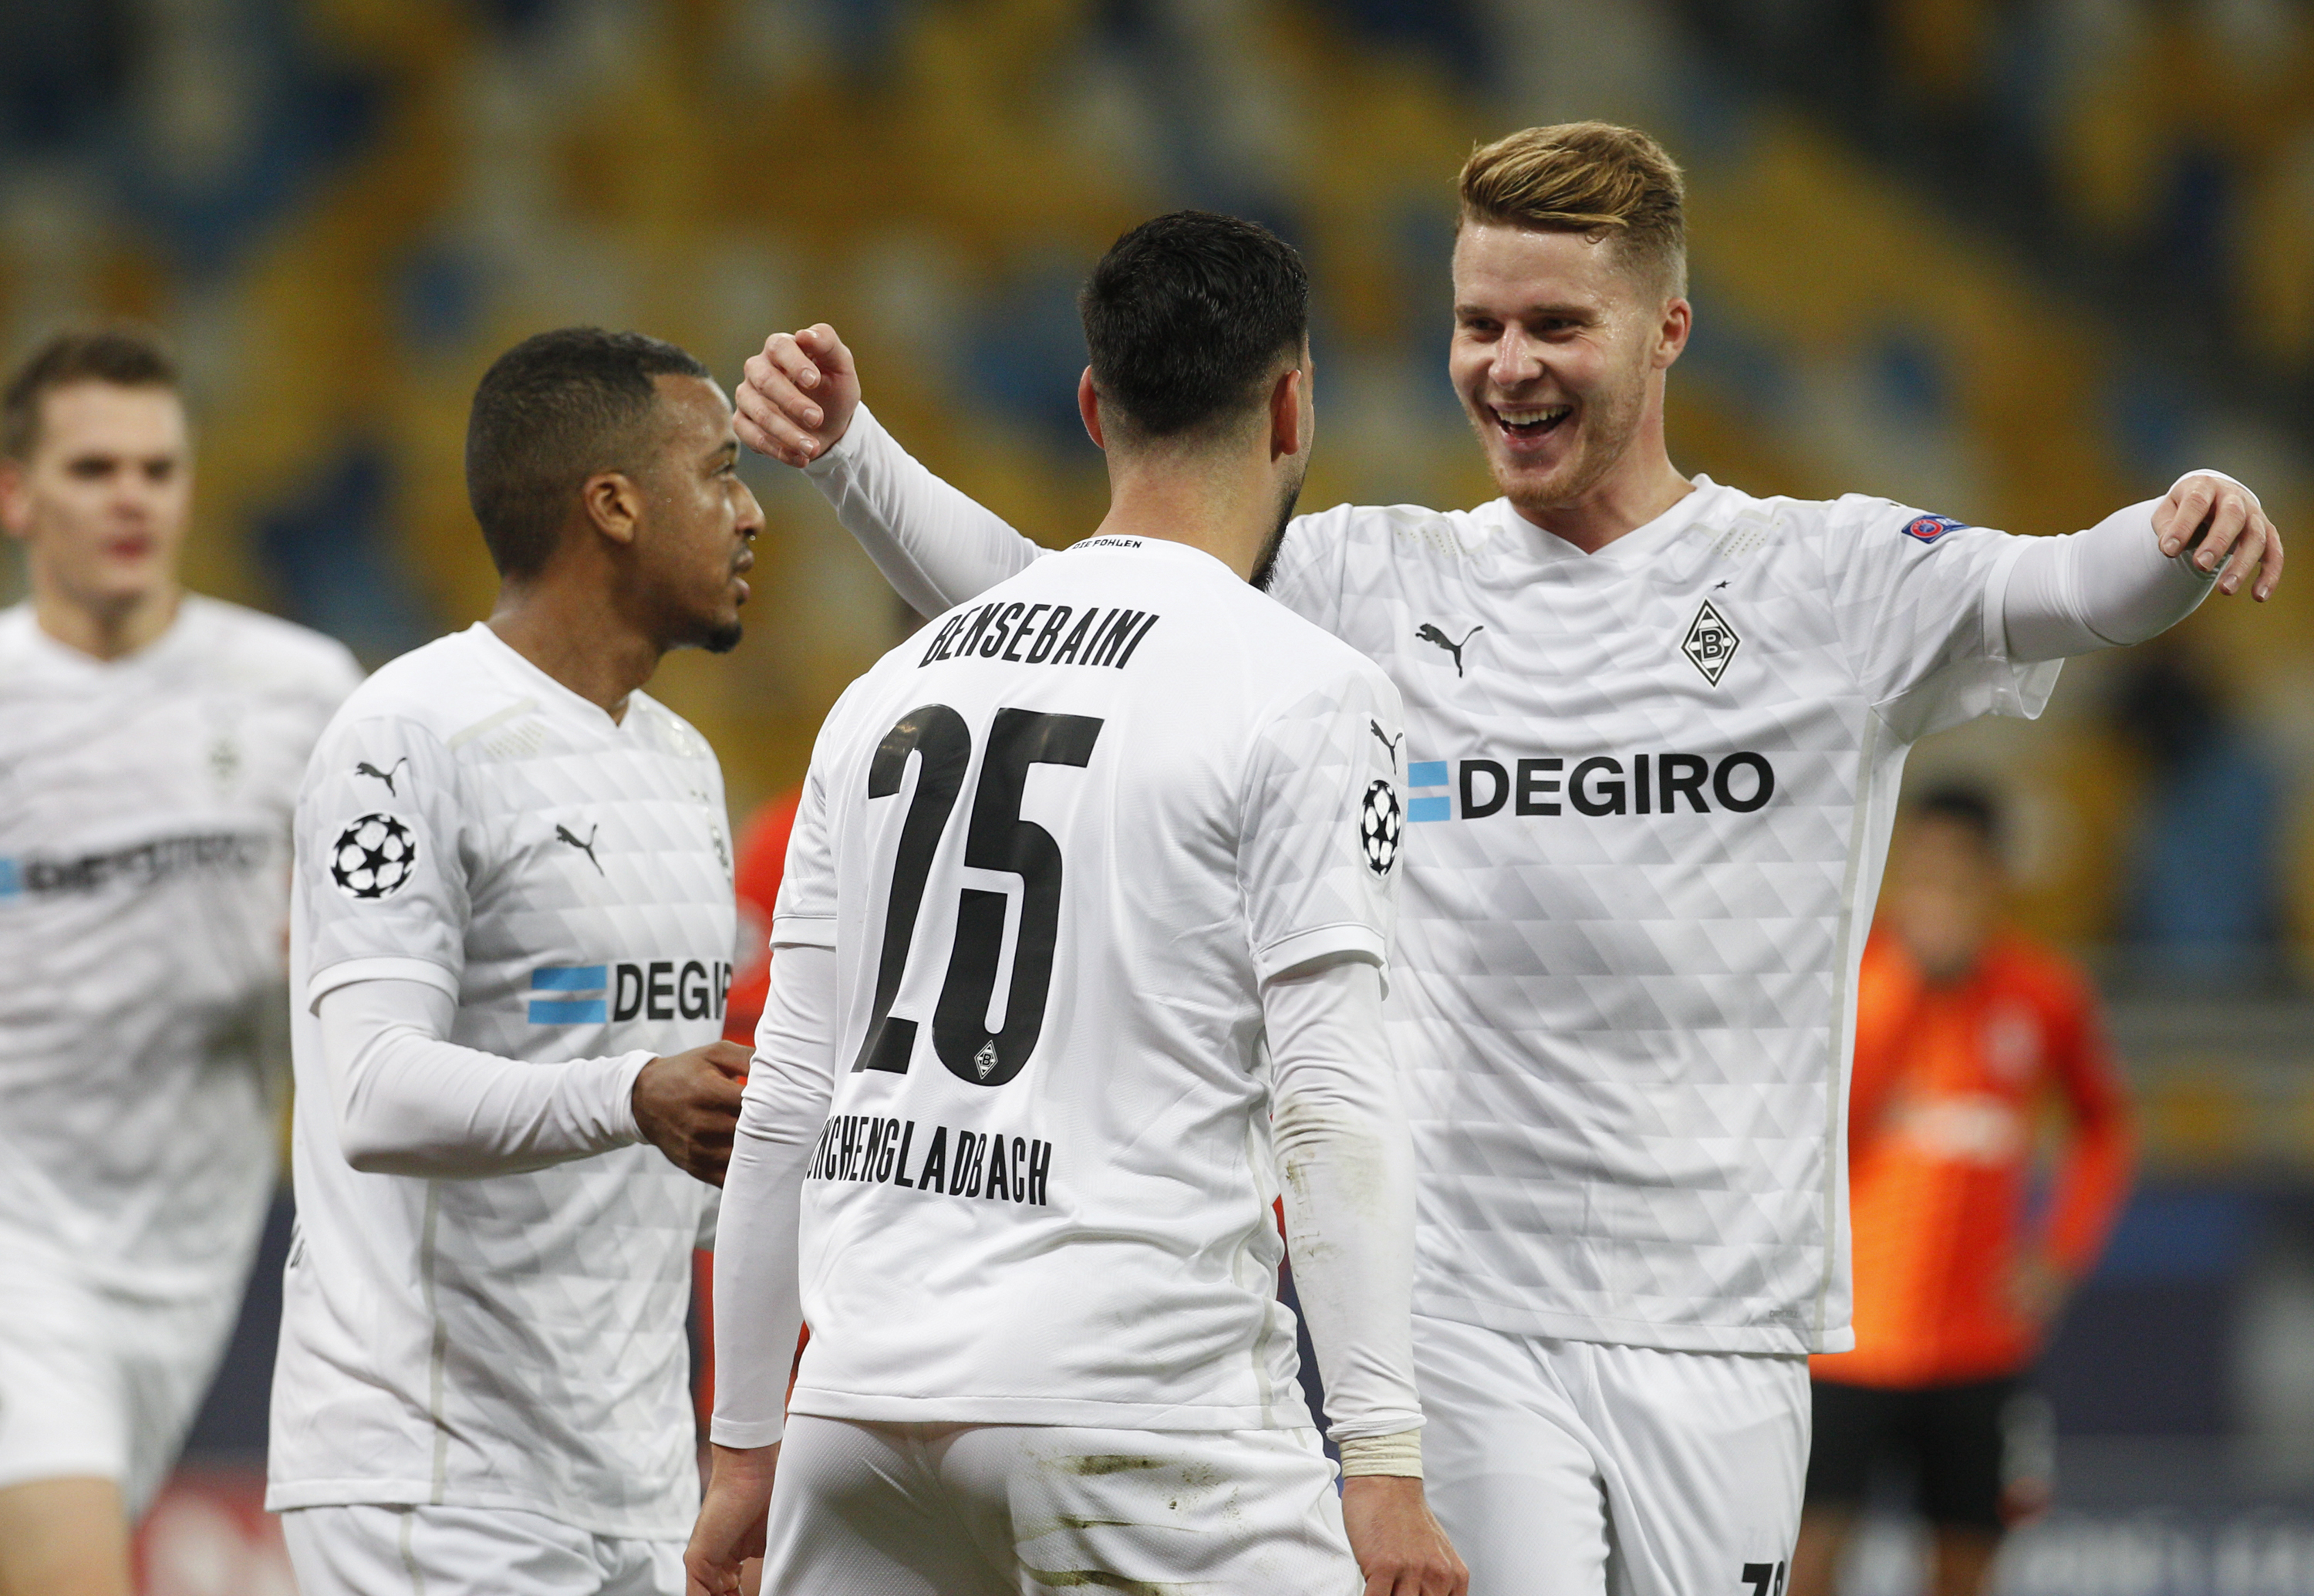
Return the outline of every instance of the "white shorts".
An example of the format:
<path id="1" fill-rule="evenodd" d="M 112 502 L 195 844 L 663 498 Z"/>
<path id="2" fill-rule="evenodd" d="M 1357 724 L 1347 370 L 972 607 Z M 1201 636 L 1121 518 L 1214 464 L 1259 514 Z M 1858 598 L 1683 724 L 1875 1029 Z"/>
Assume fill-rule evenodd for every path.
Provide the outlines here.
<path id="1" fill-rule="evenodd" d="M 238 1314 L 246 1273 L 223 1270 L 208 1290 L 175 1298 L 129 1295 L 80 1281 L 41 1261 L 0 1257 L 0 1488 L 41 1480 L 90 1477 L 117 1481 L 132 1522 L 149 1505 L 172 1466 L 218 1364 Z"/>
<path id="2" fill-rule="evenodd" d="M 296 1509 L 280 1515 L 283 1535 L 301 1596 L 684 1596 L 683 1542 L 598 1536 L 536 1513 L 508 1509 L 349 1504 Z"/>
<path id="3" fill-rule="evenodd" d="M 1425 1410 L 1424 1448 L 1427 1500 L 1471 1571 L 1471 1596 L 1780 1596 L 1797 1530 L 1810 1432 L 1810 1396 L 1806 1357 L 1677 1352 L 1514 1334 L 1418 1315 L 1414 1319 L 1417 1374 Z"/>
<path id="4" fill-rule="evenodd" d="M 826 1596 L 1049 1596 L 1055 1588 L 1249 1592 L 1291 1596 L 1356 1596 L 1365 1589 L 1345 1535 L 1333 1470 L 1312 1430 L 1172 1432 L 1042 1426 L 881 1424 L 791 1415 L 780 1458 L 771 1511 L 763 1591 Z"/>

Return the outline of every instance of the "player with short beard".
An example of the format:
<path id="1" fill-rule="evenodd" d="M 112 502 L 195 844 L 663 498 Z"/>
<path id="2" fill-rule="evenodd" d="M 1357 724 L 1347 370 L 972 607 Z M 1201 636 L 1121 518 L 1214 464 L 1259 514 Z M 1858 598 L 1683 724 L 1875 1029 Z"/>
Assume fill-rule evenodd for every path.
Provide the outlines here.
<path id="1" fill-rule="evenodd" d="M 693 1596 L 728 1596 L 758 1554 L 764 1591 L 909 1596 L 1019 1596 L 1065 1588 L 1351 1596 L 1463 1596 L 1465 1573 L 1426 1508 L 1408 1314 L 1413 1196 L 1381 1010 L 1399 829 L 1397 696 L 1374 665 L 1253 592 L 1305 470 L 1312 436 L 1305 271 L 1291 246 L 1248 221 L 1182 211 L 1127 232 L 1096 265 L 1080 298 L 1091 359 L 1078 407 L 1108 465 L 1112 502 L 1096 533 L 896 648 L 844 692 L 817 741 L 776 910 L 771 985 L 729 1178 L 718 1262 L 714 1477 L 687 1556 Z M 1346 1477 L 1338 1495 L 1295 1378 L 1295 1321 L 1277 1301 L 1280 1197 Z M 814 1332 L 790 1388 L 797 1325 Z"/>
<path id="2" fill-rule="evenodd" d="M 25 361 L 0 400 L 0 518 L 26 549 L 31 600 L 0 613 L 0 960 L 10 972 L 0 1002 L 0 1593 L 128 1596 L 128 1531 L 167 1476 L 231 1334 L 273 1187 L 279 1080 L 260 1045 L 279 1001 L 288 820 L 313 742 L 360 673 L 342 646 L 286 622 L 182 591 L 177 571 L 190 515 L 194 454 L 173 361 L 143 333 L 109 328 L 60 334 Z"/>
<path id="3" fill-rule="evenodd" d="M 1416 1343 L 1433 1501 L 1486 1596 L 1771 1592 L 1787 1580 L 1809 1433 L 1806 1354 L 1850 1346 L 1843 1138 L 1853 990 L 1908 749 L 1918 737 L 1989 712 L 2036 716 L 2065 657 L 2151 638 L 2189 613 L 2212 587 L 2270 595 L 2283 567 L 2280 539 L 2246 488 L 2205 472 L 2070 537 L 2018 538 L 1862 495 L 1825 502 L 1754 497 L 1674 468 L 1665 443 L 1664 384 L 1689 337 L 1682 174 L 1655 141 L 1631 129 L 1581 122 L 1519 132 L 1474 152 L 1461 175 L 1450 373 L 1505 497 L 1472 511 L 1344 507 L 1294 520 L 1279 551 L 1273 595 L 1382 663 L 1406 699 L 1410 826 L 1391 1028 L 1409 1095 L 1418 1168 Z M 826 327 L 769 339 L 739 397 L 743 437 L 809 471 L 905 598 L 930 612 L 1008 578 L 1040 551 L 909 459 L 862 409 L 850 357 Z"/>
<path id="4" fill-rule="evenodd" d="M 469 497 L 503 584 L 491 618 L 387 664 L 348 701 L 317 746 L 298 807 L 291 953 L 296 1105 L 293 1153 L 299 1227 L 287 1267 L 269 1461 L 269 1494 L 305 1596 L 600 1593 L 669 1596 L 682 1589 L 679 1552 L 699 1498 L 685 1325 L 692 1252 L 710 1233 L 748 1052 L 718 1037 L 736 933 L 729 841 L 718 762 L 694 729 L 640 690 L 670 648 L 734 647 L 762 512 L 739 478 L 729 403 L 695 359 L 657 339 L 578 328 L 538 335 L 501 356 L 478 386 L 466 441 Z"/>

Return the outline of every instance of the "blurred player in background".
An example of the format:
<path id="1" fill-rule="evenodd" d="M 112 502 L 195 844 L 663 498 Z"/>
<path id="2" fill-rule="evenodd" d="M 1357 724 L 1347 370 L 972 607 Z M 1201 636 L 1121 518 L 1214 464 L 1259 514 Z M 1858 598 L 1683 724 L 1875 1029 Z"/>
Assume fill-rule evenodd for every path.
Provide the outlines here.
<path id="1" fill-rule="evenodd" d="M 1309 459 L 1307 279 L 1291 247 L 1249 222 L 1180 212 L 1128 232 L 1097 266 L 1081 298 L 1092 360 L 1079 406 L 1109 463 L 1113 503 L 1097 533 L 890 653 L 838 701 L 816 747 L 775 922 L 772 986 L 732 1173 L 718 1267 L 720 1371 L 713 1485 L 688 1557 L 694 1593 L 724 1596 L 768 1530 L 764 1590 L 888 1596 L 1025 1596 L 1055 1588 L 1450 1596 L 1463 1573 L 1424 1505 L 1407 1301 L 1412 1256 L 1410 1160 L 1380 1018 L 1400 811 L 1398 695 L 1372 663 L 1259 595 Z M 1268 1207 L 1280 1187 L 1347 1477 L 1340 1497 L 1294 1379 L 1294 1325 L 1274 1294 L 1281 1247 Z M 790 1404 L 785 1388 L 797 1323 L 814 1327 Z"/>
<path id="2" fill-rule="evenodd" d="M 14 373 L 0 402 L 0 518 L 25 548 L 31 599 L 0 614 L 0 942 L 10 974 L 0 994 L 0 1592 L 11 1596 L 126 1596 L 128 1533 L 172 1466 L 234 1326 L 274 1182 L 278 1087 L 260 1063 L 267 1010 L 279 1001 L 289 815 L 314 739 L 360 674 L 341 645 L 273 618 L 182 591 L 176 574 L 190 516 L 194 457 L 176 369 L 166 353 L 140 333 L 110 329 L 63 335 Z"/>
<path id="3" fill-rule="evenodd" d="M 1882 912 L 1861 965 L 1850 1117 L 1856 1351 L 1814 1359 L 1815 1433 L 1791 1596 L 1828 1596 L 1876 1464 L 1904 1465 L 1934 1533 L 1935 1596 L 1972 1596 L 1986 1588 L 2004 1527 L 2047 1503 L 2046 1406 L 2023 1382 L 2065 1293 L 2090 1271 L 2128 1191 L 2132 1158 L 2126 1090 L 2105 1043 L 2090 983 L 2070 962 L 2006 925 L 2000 824 L 1991 798 L 1972 789 L 1945 788 L 1921 798 L 1899 833 Z M 2062 1109 L 2062 1154 L 2044 1218 L 2028 1220 L 2036 1129 L 2051 1098 Z"/>
<path id="4" fill-rule="evenodd" d="M 799 787 L 778 795 L 760 805 L 740 829 L 737 848 L 735 886 L 739 925 L 737 957 L 726 1015 L 725 1036 L 751 1047 L 768 992 L 770 958 L 769 935 L 790 841 L 802 796 Z"/>
<path id="5" fill-rule="evenodd" d="M 293 1149 L 300 1228 L 287 1265 L 269 1453 L 269 1488 L 304 1596 L 673 1594 L 699 1494 L 684 1322 L 692 1253 L 711 1227 L 748 1052 L 720 1037 L 735 939 L 729 846 L 719 763 L 695 730 L 640 690 L 670 648 L 735 647 L 761 509 L 739 479 L 728 401 L 693 357 L 653 339 L 582 329 L 537 335 L 499 357 L 477 389 L 466 442 L 469 497 L 503 585 L 491 618 L 389 663 L 349 700 L 322 738 L 299 801 L 292 921 L 293 1054 L 299 1085 Z"/>
<path id="6" fill-rule="evenodd" d="M 1473 152 L 1461 176 L 1449 373 L 1504 497 L 1471 512 L 1347 506 L 1294 520 L 1280 545 L 1272 595 L 1384 666 L 1408 705 L 1409 878 L 1390 1016 L 1419 1170 L 1416 1334 L 1432 1499 L 1486 1596 L 1771 1592 L 1785 1583 L 1800 1512 L 1810 1407 L 1806 1354 L 1850 1348 L 1844 1107 L 1851 1000 L 1907 749 L 1918 737 L 1989 712 L 2036 716 L 2065 657 L 2155 636 L 2217 588 L 2270 595 L 2282 570 L 2281 541 L 2246 488 L 2201 472 L 2071 537 L 2018 538 L 1877 498 L 1763 499 L 1674 469 L 1665 439 L 1665 384 L 1689 337 L 1683 175 L 1652 138 L 1623 128 L 1585 122 L 1524 131 Z M 809 472 L 905 598 L 931 613 L 1019 573 L 1040 550 L 912 460 L 863 409 L 849 351 L 824 327 L 768 339 L 739 397 L 743 437 Z"/>

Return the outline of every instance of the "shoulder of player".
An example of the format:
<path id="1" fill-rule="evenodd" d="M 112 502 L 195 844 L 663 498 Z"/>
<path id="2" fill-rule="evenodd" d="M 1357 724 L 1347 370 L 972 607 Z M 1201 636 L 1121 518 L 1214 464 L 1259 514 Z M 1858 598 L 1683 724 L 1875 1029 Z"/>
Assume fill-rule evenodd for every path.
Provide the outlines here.
<path id="1" fill-rule="evenodd" d="M 640 689 L 630 696 L 627 716 L 637 727 L 649 727 L 663 750 L 678 758 L 702 762 L 715 768 L 720 781 L 720 763 L 711 744 L 684 716 Z"/>
<path id="2" fill-rule="evenodd" d="M 324 737 L 325 744 L 358 735 L 356 728 L 393 723 L 419 731 L 446 748 L 458 746 L 463 734 L 522 706 L 525 696 L 515 684 L 502 683 L 493 672 L 480 668 L 464 633 L 452 633 L 399 656 L 360 682 L 340 705 Z"/>
<path id="3" fill-rule="evenodd" d="M 1973 523 L 1878 496 L 1850 492 L 1826 501 L 1779 497 L 1750 501 L 1828 547 L 1858 544 L 1896 551 L 1933 546 L 1949 532 L 1974 530 Z"/>
<path id="4" fill-rule="evenodd" d="M 349 650 L 335 639 L 279 617 L 225 600 L 190 593 L 183 598 L 184 620 L 197 630 L 200 652 L 211 662 L 242 680 L 300 694 L 341 701 L 362 678 L 362 670 Z"/>
<path id="5" fill-rule="evenodd" d="M 1347 550 L 1360 545 L 1409 544 L 1437 552 L 1469 551 L 1490 537 L 1508 510 L 1507 500 L 1497 499 L 1469 510 L 1440 510 L 1411 504 L 1365 506 L 1346 504 L 1293 518 L 1280 553 L 1307 560 L 1330 549 Z"/>
<path id="6" fill-rule="evenodd" d="M 1373 660 L 1331 632 L 1248 589 L 1250 623 L 1241 630 L 1251 674 L 1260 690 L 1248 697 L 1247 705 L 1252 722 L 1262 723 L 1320 694 L 1386 710 L 1394 718 L 1402 713 L 1398 689 L 1386 672 Z"/>
<path id="7" fill-rule="evenodd" d="M 2036 997 L 2059 1009 L 2076 1009 L 2094 1001 L 2095 988 L 2085 968 L 2059 949 L 2014 930 L 2000 933 L 1989 950 L 2006 983 L 2023 988 Z"/>

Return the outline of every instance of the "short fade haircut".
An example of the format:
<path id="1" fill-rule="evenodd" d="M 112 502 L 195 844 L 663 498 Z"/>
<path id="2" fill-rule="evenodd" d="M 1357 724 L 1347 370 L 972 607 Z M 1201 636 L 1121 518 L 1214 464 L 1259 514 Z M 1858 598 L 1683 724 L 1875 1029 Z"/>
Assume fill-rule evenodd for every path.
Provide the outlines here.
<path id="1" fill-rule="evenodd" d="M 155 335 L 129 325 L 109 325 L 61 331 L 34 351 L 12 375 L 0 400 L 0 455 L 20 463 L 28 462 L 39 445 L 43 401 L 49 393 L 68 386 L 92 382 L 131 388 L 156 388 L 180 392 L 182 382 L 176 361 Z"/>
<path id="2" fill-rule="evenodd" d="M 1661 288 L 1667 299 L 1686 294 L 1684 182 L 1681 170 L 1660 144 L 1642 131 L 1594 120 L 1527 128 L 1474 149 L 1458 179 L 1462 225 L 1498 225 L 1536 231 L 1571 232 L 1615 241 L 1624 263 L 1649 287 Z"/>
<path id="3" fill-rule="evenodd" d="M 1937 821 L 1958 825 L 1973 833 L 1982 846 L 1998 855 L 2005 842 L 2004 819 L 1999 801 L 1985 789 L 1969 782 L 1947 782 L 1930 789 L 1910 804 L 1910 816 L 1915 821 Z"/>
<path id="4" fill-rule="evenodd" d="M 640 334 L 577 326 L 534 335 L 500 355 L 481 378 L 473 402 L 464 450 L 469 501 L 495 565 L 503 578 L 534 577 L 550 562 L 579 486 L 591 475 L 605 470 L 634 472 L 651 445 L 644 431 L 658 396 L 654 379 L 664 375 L 709 378 L 708 369 L 681 348 Z"/>
<path id="5" fill-rule="evenodd" d="M 1124 234 L 1097 264 L 1078 297 L 1095 387 L 1131 442 L 1210 438 L 1255 408 L 1281 360 L 1297 362 L 1307 338 L 1309 284 L 1303 262 L 1293 246 L 1256 223 L 1208 212 L 1184 210 L 1156 217 Z"/>

